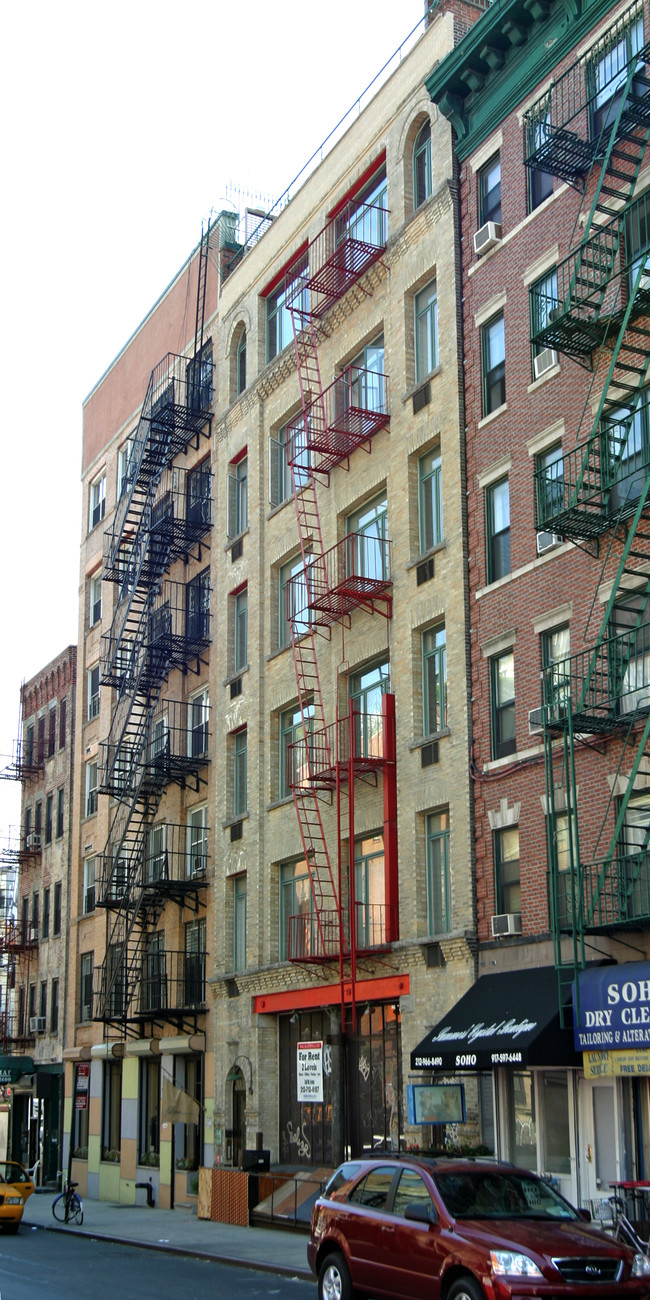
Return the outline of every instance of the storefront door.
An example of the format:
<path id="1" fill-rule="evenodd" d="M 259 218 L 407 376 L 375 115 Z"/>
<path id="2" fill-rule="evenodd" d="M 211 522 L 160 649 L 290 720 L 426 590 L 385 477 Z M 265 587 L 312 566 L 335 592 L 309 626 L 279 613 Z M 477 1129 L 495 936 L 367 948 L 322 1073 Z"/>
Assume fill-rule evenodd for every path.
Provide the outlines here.
<path id="1" fill-rule="evenodd" d="M 610 1182 L 622 1178 L 620 1098 L 616 1079 L 591 1080 L 582 1078 L 579 1082 L 579 1142 L 580 1204 L 586 1206 L 591 1201 L 597 1201 L 612 1194 Z"/>

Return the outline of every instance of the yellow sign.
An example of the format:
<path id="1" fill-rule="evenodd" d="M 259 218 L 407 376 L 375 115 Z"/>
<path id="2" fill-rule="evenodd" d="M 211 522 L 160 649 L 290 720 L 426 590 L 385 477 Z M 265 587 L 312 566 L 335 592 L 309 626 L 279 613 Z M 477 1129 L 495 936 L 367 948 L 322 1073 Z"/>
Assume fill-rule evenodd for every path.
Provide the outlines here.
<path id="1" fill-rule="evenodd" d="M 632 1049 L 621 1051 L 583 1051 L 583 1066 L 585 1077 L 591 1079 L 606 1077 L 643 1076 L 650 1076 L 650 1049 Z"/>

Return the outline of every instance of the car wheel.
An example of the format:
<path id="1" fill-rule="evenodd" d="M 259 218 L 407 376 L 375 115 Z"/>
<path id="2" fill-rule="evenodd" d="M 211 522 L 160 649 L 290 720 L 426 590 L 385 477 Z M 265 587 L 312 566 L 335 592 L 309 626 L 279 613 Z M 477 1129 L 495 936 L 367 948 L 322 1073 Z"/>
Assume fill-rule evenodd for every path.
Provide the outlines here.
<path id="1" fill-rule="evenodd" d="M 18 1223 L 5 1223 L 3 1227 L 4 1232 L 10 1234 L 15 1234 L 18 1232 L 20 1224 Z"/>
<path id="2" fill-rule="evenodd" d="M 485 1300 L 485 1294 L 482 1288 L 476 1279 L 470 1275 L 466 1275 L 453 1282 L 447 1294 L 447 1300 Z"/>
<path id="3" fill-rule="evenodd" d="M 319 1300 L 352 1300 L 353 1294 L 349 1272 L 343 1256 L 338 1253 L 332 1253 L 327 1255 L 320 1268 L 318 1279 L 318 1292 Z"/>

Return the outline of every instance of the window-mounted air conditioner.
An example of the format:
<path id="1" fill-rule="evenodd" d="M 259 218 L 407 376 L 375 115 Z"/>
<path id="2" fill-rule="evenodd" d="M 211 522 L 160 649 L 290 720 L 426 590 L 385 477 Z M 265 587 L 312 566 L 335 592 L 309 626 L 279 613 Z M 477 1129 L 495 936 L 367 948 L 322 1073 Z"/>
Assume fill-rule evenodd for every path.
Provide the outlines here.
<path id="1" fill-rule="evenodd" d="M 41 847 L 41 835 L 38 833 L 31 833 L 27 838 L 26 844 L 28 849 L 39 850 Z"/>
<path id="2" fill-rule="evenodd" d="M 30 942 L 38 942 L 38 928 L 35 926 L 31 926 L 29 930 L 29 938 Z"/>
<path id="3" fill-rule="evenodd" d="M 502 227 L 500 223 L 488 221 L 475 232 L 474 237 L 474 247 L 475 253 L 479 256 L 484 254 L 500 242 L 502 237 Z"/>
<path id="4" fill-rule="evenodd" d="M 521 917 L 521 913 L 511 913 L 495 915 L 491 917 L 492 935 L 495 938 L 511 935 L 520 935 L 522 932 Z"/>
<path id="5" fill-rule="evenodd" d="M 42 1016 L 33 1016 L 29 1018 L 29 1032 L 35 1034 L 35 1033 L 42 1034 L 46 1032 L 46 1017 Z"/>
<path id="6" fill-rule="evenodd" d="M 542 530 L 537 533 L 536 543 L 537 545 L 537 554 L 542 555 L 547 551 L 563 543 L 562 536 L 554 533 Z"/>
<path id="7" fill-rule="evenodd" d="M 534 358 L 533 364 L 535 379 L 539 379 L 547 372 L 558 364 L 558 353 L 553 349 L 547 347 L 542 349 Z"/>
<path id="8" fill-rule="evenodd" d="M 544 715 L 544 711 L 542 707 L 538 707 L 530 710 L 528 715 L 529 723 L 529 734 L 533 735 L 543 732 Z"/>

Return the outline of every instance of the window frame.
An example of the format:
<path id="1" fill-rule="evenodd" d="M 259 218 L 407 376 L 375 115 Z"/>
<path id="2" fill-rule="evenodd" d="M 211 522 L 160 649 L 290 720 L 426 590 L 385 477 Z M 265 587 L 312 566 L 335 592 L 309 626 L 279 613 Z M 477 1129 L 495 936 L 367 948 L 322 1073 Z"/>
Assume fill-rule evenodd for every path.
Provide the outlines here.
<path id="1" fill-rule="evenodd" d="M 312 610 L 306 609 L 307 619 L 290 619 L 287 604 L 287 590 L 290 580 L 302 576 L 303 585 L 308 598 L 308 572 L 312 559 L 311 554 L 307 555 L 304 562 L 300 551 L 278 568 L 278 650 L 288 649 L 292 642 L 292 626 L 294 630 L 293 637 L 298 639 L 310 631 L 312 620 Z"/>
<path id="2" fill-rule="evenodd" d="M 234 594 L 232 601 L 233 633 L 233 672 L 238 673 L 248 666 L 248 589 L 247 585 Z"/>
<path id="3" fill-rule="evenodd" d="M 442 542 L 444 535 L 442 483 L 442 460 L 440 447 L 436 446 L 418 458 L 418 520 L 420 553 L 425 553 Z M 431 540 L 426 534 L 430 526 Z M 431 462 L 431 467 L 427 469 L 427 462 Z M 427 518 L 427 506 L 431 516 Z"/>
<path id="4" fill-rule="evenodd" d="M 414 331 L 415 377 L 416 384 L 422 383 L 438 366 L 439 351 L 438 346 L 438 313 L 437 280 L 434 276 L 414 297 Z"/>
<path id="5" fill-rule="evenodd" d="M 279 717 L 279 799 L 291 797 L 292 791 L 289 781 L 289 749 L 292 744 L 296 744 L 304 739 L 306 743 L 306 749 L 308 753 L 310 743 L 309 738 L 312 734 L 314 717 L 314 705 L 311 701 L 304 706 L 306 718 L 308 724 L 306 737 L 304 733 L 303 718 L 299 704 L 282 711 Z"/>
<path id="6" fill-rule="evenodd" d="M 501 196 L 501 164 L 500 151 L 497 150 L 487 162 L 479 169 L 477 177 L 478 193 L 478 206 L 479 228 L 490 221 L 500 225 L 502 221 Z M 498 166 L 498 181 L 492 185 L 488 184 L 491 175 Z M 498 189 L 498 197 L 495 196 Z"/>
<path id="7" fill-rule="evenodd" d="M 91 482 L 89 492 L 89 512 L 88 533 L 92 532 L 105 517 L 106 509 L 106 473 L 105 470 Z"/>
<path id="8" fill-rule="evenodd" d="M 310 932 L 313 932 L 315 914 L 313 906 L 309 869 L 305 858 L 281 863 L 279 870 L 279 961 L 284 962 L 289 960 L 290 917 L 298 915 L 312 916 Z M 302 866 L 304 870 L 298 876 L 295 870 Z M 298 891 L 295 886 L 302 886 Z M 302 905 L 306 902 L 307 906 Z"/>
<path id="9" fill-rule="evenodd" d="M 506 475 L 486 487 L 486 548 L 488 571 L 486 576 L 488 584 L 494 583 L 512 572 L 510 541 L 511 537 L 510 492 L 509 476 Z M 496 494 L 505 485 L 507 489 L 507 525 L 500 528 L 495 527 L 498 519 L 496 509 L 498 502 Z M 505 550 L 505 539 L 507 538 L 507 556 Z M 502 516 L 505 520 L 505 509 Z"/>
<path id="10" fill-rule="evenodd" d="M 96 905 L 96 855 L 91 855 L 83 861 L 83 884 L 82 915 L 88 915 L 95 911 Z"/>
<path id="11" fill-rule="evenodd" d="M 495 877 L 495 904 L 497 914 L 521 914 L 521 867 L 519 837 L 519 825 L 514 825 L 496 829 L 493 833 L 494 865 Z M 503 848 L 506 838 L 516 835 L 517 857 L 504 857 Z M 506 864 L 516 864 L 517 874 L 511 879 L 503 879 L 509 873 L 505 871 Z M 512 901 L 510 895 L 511 890 L 517 905 L 511 905 Z"/>
<path id="12" fill-rule="evenodd" d="M 88 761 L 85 765 L 85 781 L 84 818 L 97 814 L 98 809 L 98 763 L 96 759 Z"/>
<path id="13" fill-rule="evenodd" d="M 55 838 L 58 839 L 62 838 L 64 833 L 64 822 L 65 794 L 64 787 L 59 787 L 57 791 L 56 825 L 55 830 Z"/>
<path id="14" fill-rule="evenodd" d="M 92 1021 L 93 997 L 94 951 L 88 951 L 80 954 L 80 1014 L 79 1019 L 82 1024 Z"/>
<path id="15" fill-rule="evenodd" d="M 505 323 L 504 314 L 501 310 L 481 327 L 482 394 L 482 415 L 484 419 L 502 408 L 506 403 L 505 350 Z M 499 348 L 499 359 L 492 362 L 493 333 L 498 327 L 500 331 Z"/>
<path id="16" fill-rule="evenodd" d="M 102 582 L 101 573 L 91 577 L 89 581 L 89 627 L 93 627 L 102 620 Z"/>
<path id="17" fill-rule="evenodd" d="M 248 811 L 248 775 L 247 768 L 248 730 L 246 726 L 233 733 L 232 748 L 232 775 L 233 779 L 232 794 L 232 817 L 236 820 L 245 816 Z"/>
<path id="18" fill-rule="evenodd" d="M 432 195 L 432 160 L 431 123 L 428 118 L 420 127 L 416 136 L 413 149 L 413 207 L 416 212 Z"/>
<path id="19" fill-rule="evenodd" d="M 186 875 L 189 879 L 194 876 L 203 876 L 207 875 L 208 849 L 208 806 L 206 802 L 188 809 L 186 816 Z M 200 857 L 200 865 L 196 865 Z"/>
<path id="20" fill-rule="evenodd" d="M 240 973 L 246 970 L 247 911 L 247 877 L 245 873 L 233 877 L 233 973 Z"/>
<path id="21" fill-rule="evenodd" d="M 451 893 L 449 808 L 427 813 L 425 827 L 426 857 L 427 917 L 428 935 L 448 933 L 451 929 Z M 440 856 L 438 863 L 434 862 L 434 845 Z M 436 819 L 440 820 L 440 825 L 435 825 Z M 434 879 L 437 872 L 438 880 Z"/>
<path id="22" fill-rule="evenodd" d="M 516 694 L 514 668 L 514 651 L 510 649 L 490 659 L 489 663 L 490 671 L 491 735 L 491 758 L 496 760 L 516 753 Z M 506 679 L 506 675 L 501 667 L 507 659 L 511 661 L 511 669 L 507 676 L 512 677 L 512 694 L 505 698 L 501 698 L 501 684 Z M 504 736 L 504 730 L 511 730 L 513 734 Z"/>
<path id="23" fill-rule="evenodd" d="M 244 454 L 235 462 L 231 462 L 227 478 L 228 482 L 227 535 L 228 541 L 231 542 L 244 534 L 248 528 L 248 455 Z"/>
<path id="24" fill-rule="evenodd" d="M 425 629 L 421 634 L 422 684 L 423 700 L 423 736 L 437 735 L 448 727 L 447 699 L 447 672 L 446 627 L 443 621 Z M 431 699 L 431 673 L 435 681 L 434 701 Z M 432 720 L 439 724 L 431 727 Z M 439 641 L 441 635 L 443 640 Z"/>

